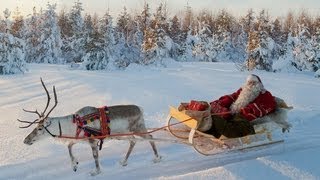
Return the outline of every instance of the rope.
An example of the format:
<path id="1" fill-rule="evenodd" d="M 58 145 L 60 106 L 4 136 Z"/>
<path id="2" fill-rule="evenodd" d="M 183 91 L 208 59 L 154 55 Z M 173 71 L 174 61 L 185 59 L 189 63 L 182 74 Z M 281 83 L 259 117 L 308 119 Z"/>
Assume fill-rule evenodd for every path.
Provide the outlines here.
<path id="1" fill-rule="evenodd" d="M 193 119 L 194 118 L 188 118 L 188 119 L 175 123 L 168 125 L 157 128 L 153 128 L 153 130 L 145 132 L 135 133 L 123 133 L 115 134 L 105 135 L 90 137 L 81 137 L 63 136 L 64 135 L 58 136 L 56 135 L 55 137 L 59 138 L 74 139 L 80 140 L 91 139 L 103 139 L 107 137 L 117 137 L 126 136 L 141 135 L 150 134 L 154 132 L 159 131 L 166 128 L 189 121 Z M 221 115 L 230 114 L 230 112 L 225 112 L 221 113 L 211 113 L 211 115 Z"/>

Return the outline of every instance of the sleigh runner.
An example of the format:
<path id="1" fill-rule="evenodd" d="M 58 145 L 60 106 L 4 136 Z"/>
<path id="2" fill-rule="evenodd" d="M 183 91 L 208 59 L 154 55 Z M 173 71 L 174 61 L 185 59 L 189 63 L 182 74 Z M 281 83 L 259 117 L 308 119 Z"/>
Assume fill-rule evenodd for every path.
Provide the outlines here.
<path id="1" fill-rule="evenodd" d="M 227 138 L 223 136 L 218 139 L 212 135 L 204 133 L 198 130 L 199 124 L 197 120 L 185 114 L 185 111 L 180 111 L 174 107 L 170 107 L 169 114 L 167 118 L 167 129 L 170 133 L 172 135 L 176 137 L 182 141 L 188 141 L 189 145 L 193 146 L 194 149 L 201 154 L 206 155 L 214 155 L 220 153 L 224 153 L 229 151 L 242 150 L 261 146 L 265 146 L 278 143 L 284 142 L 284 139 L 277 139 L 273 137 L 273 130 L 275 130 L 274 126 L 272 122 L 265 122 L 261 119 L 259 123 L 254 123 L 255 134 L 236 138 Z M 290 126 L 289 124 L 285 124 L 282 128 L 288 129 Z M 176 126 L 175 124 L 180 124 Z M 292 108 L 287 106 L 285 107 Z"/>

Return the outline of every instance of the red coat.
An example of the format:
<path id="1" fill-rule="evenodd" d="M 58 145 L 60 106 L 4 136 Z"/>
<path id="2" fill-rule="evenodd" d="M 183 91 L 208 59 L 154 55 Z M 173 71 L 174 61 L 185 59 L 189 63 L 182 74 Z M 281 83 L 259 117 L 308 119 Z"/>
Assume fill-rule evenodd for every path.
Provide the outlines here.
<path id="1" fill-rule="evenodd" d="M 257 118 L 262 117 L 274 111 L 276 107 L 276 103 L 274 98 L 270 92 L 268 91 L 263 92 L 265 93 L 260 93 L 260 94 L 256 99 L 240 110 L 240 114 L 244 117 L 249 121 L 251 121 Z M 217 100 L 210 103 L 212 113 L 216 113 L 227 112 L 231 109 L 229 109 L 233 102 L 235 102 L 239 95 L 242 90 L 241 87 L 240 89 L 233 93 L 229 95 L 226 95 L 221 97 Z M 227 119 L 231 118 L 231 113 L 230 115 L 226 115 L 222 116 L 223 118 Z"/>

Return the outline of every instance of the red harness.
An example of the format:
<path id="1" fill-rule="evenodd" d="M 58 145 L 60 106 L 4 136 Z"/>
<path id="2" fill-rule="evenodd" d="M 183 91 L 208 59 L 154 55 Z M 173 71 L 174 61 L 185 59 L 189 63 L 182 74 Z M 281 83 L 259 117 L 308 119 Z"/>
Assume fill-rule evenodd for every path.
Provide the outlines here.
<path id="1" fill-rule="evenodd" d="M 75 123 L 77 124 L 77 128 L 75 137 L 78 138 L 79 138 L 79 136 L 82 131 L 84 132 L 83 136 L 85 137 L 104 136 L 110 135 L 110 126 L 109 128 L 110 121 L 109 117 L 106 115 L 109 114 L 109 110 L 108 110 L 107 106 L 103 106 L 105 107 L 98 108 L 98 112 L 96 113 L 89 114 L 82 117 L 78 116 L 80 115 L 75 114 L 73 118 L 73 123 Z M 92 127 L 86 126 L 86 125 L 94 121 L 99 119 L 100 123 L 100 129 L 90 128 Z"/>

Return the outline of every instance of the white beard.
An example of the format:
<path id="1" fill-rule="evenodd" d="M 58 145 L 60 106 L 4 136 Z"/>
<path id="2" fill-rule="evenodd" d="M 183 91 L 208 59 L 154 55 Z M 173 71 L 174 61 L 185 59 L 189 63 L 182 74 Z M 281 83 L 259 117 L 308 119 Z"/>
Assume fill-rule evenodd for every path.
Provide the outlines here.
<path id="1" fill-rule="evenodd" d="M 261 92 L 264 92 L 264 88 L 262 84 L 260 83 L 257 84 L 251 87 L 245 84 L 242 88 L 242 90 L 239 95 L 237 99 L 230 107 L 231 113 L 236 114 L 234 113 L 239 113 L 241 108 L 245 107 L 246 106 L 258 97 Z"/>

